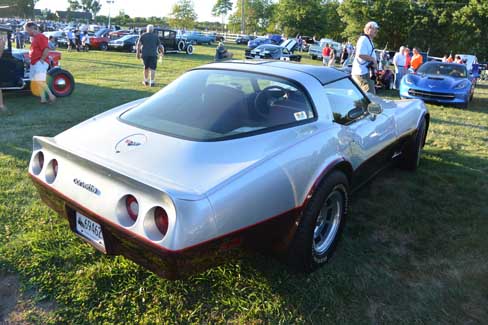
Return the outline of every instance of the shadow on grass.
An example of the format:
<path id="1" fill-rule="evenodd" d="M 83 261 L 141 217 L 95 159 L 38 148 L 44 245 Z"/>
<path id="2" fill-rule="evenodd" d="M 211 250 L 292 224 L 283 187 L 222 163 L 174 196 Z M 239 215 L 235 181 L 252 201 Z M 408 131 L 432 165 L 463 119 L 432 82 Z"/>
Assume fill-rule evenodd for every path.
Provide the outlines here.
<path id="1" fill-rule="evenodd" d="M 61 321 L 87 322 L 86 315 L 90 315 L 89 322 L 109 322 L 114 321 L 141 322 L 137 315 L 172 314 L 164 320 L 178 322 L 212 321 L 239 319 L 243 311 L 248 311 L 246 317 L 268 323 L 288 322 L 325 323 L 468 323 L 488 318 L 485 306 L 486 298 L 480 299 L 488 290 L 488 282 L 484 272 L 483 250 L 488 246 L 487 237 L 488 225 L 484 214 L 488 209 L 484 191 L 478 191 L 488 186 L 487 175 L 466 167 L 487 164 L 485 159 L 461 156 L 453 152 L 429 151 L 421 163 L 421 167 L 416 174 L 389 168 L 356 193 L 350 208 L 350 219 L 336 256 L 329 264 L 309 275 L 294 274 L 286 271 L 286 266 L 275 260 L 259 254 L 252 255 L 180 281 L 173 282 L 161 279 L 122 258 L 109 258 L 93 252 L 91 248 L 60 234 L 69 231 L 66 224 L 54 228 L 54 232 L 44 235 L 39 231 L 36 237 L 24 236 L 25 242 L 8 250 L 6 268 L 22 275 L 23 281 L 30 281 L 45 295 L 57 298 Z M 480 317 L 465 309 L 466 304 L 481 311 Z M 126 311 L 108 314 L 105 310 Z"/>
<path id="2" fill-rule="evenodd" d="M 32 135 L 53 136 L 93 116 L 120 105 L 131 101 L 152 95 L 157 89 L 149 87 L 147 91 L 128 89 L 117 89 L 77 83 L 74 91 L 71 96 L 60 98 L 53 104 L 46 105 L 39 102 L 39 98 L 33 96 L 28 92 L 10 92 L 4 93 L 4 99 L 9 111 L 0 115 L 0 122 L 2 129 L 0 148 L 0 153 L 6 154 L 28 162 L 32 143 Z"/>
<path id="3" fill-rule="evenodd" d="M 300 313 L 307 322 L 322 323 L 327 319 L 334 323 L 398 323 L 433 322 L 437 323 L 481 321 L 486 318 L 476 318 L 462 306 L 468 304 L 488 315 L 483 305 L 487 299 L 477 300 L 484 292 L 488 292 L 488 280 L 479 281 L 487 274 L 483 259 L 478 258 L 486 253 L 488 222 L 485 217 L 488 210 L 488 202 L 482 189 L 488 189 L 488 173 L 472 167 L 488 165 L 487 159 L 462 156 L 450 151 L 434 151 L 423 158 L 420 169 L 415 173 L 406 172 L 396 169 L 388 169 L 356 193 L 352 200 L 349 219 L 342 242 L 335 257 L 324 267 L 309 275 L 298 275 L 283 271 L 284 265 L 261 258 L 252 259 L 253 266 L 264 275 L 272 289 L 287 301 L 286 305 Z M 476 276 L 471 275 L 467 270 L 475 270 Z"/>

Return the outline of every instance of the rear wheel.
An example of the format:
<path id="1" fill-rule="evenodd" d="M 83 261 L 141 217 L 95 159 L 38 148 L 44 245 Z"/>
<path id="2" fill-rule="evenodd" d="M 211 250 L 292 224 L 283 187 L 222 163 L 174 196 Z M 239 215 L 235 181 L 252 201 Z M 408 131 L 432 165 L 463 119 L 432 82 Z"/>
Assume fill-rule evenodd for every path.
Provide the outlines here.
<path id="1" fill-rule="evenodd" d="M 185 49 L 185 42 L 182 40 L 180 40 L 177 45 L 178 50 L 180 51 L 184 51 Z"/>
<path id="2" fill-rule="evenodd" d="M 99 45 L 99 49 L 102 51 L 106 51 L 108 48 L 108 44 L 106 43 L 102 43 Z"/>
<path id="3" fill-rule="evenodd" d="M 61 69 L 54 69 L 47 72 L 49 76 L 48 84 L 50 89 L 53 94 L 57 97 L 65 97 L 70 95 L 73 91 L 75 86 L 75 82 L 73 76 L 68 71 Z"/>
<path id="4" fill-rule="evenodd" d="M 321 183 L 307 205 L 305 209 L 288 253 L 288 263 L 293 269 L 303 272 L 309 272 L 326 263 L 332 255 L 335 250 L 345 223 L 348 201 L 348 191 L 349 186 L 347 177 L 341 171 L 334 171 Z"/>

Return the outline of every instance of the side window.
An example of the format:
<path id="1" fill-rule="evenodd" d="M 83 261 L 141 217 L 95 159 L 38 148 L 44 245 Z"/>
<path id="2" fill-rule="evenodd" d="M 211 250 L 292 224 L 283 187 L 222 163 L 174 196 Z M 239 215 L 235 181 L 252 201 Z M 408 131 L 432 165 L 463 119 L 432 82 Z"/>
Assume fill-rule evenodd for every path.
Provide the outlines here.
<path id="1" fill-rule="evenodd" d="M 329 100 L 333 114 L 334 121 L 341 124 L 347 124 L 363 116 L 367 109 L 369 101 L 361 92 L 350 78 L 345 78 L 323 86 Z"/>
<path id="2" fill-rule="evenodd" d="M 172 31 L 171 30 L 169 37 L 171 39 L 175 39 L 176 37 L 176 32 Z"/>
<path id="3" fill-rule="evenodd" d="M 169 39 L 170 32 L 168 31 L 164 31 L 164 39 Z"/>
<path id="4" fill-rule="evenodd" d="M 290 54 L 289 50 L 287 48 L 283 48 L 282 53 L 285 54 Z"/>

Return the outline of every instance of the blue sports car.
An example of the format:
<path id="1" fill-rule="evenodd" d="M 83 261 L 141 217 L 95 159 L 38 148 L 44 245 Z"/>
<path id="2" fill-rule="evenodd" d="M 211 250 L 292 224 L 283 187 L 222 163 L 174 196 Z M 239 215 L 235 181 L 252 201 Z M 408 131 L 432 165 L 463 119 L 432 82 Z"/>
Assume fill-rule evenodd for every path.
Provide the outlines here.
<path id="1" fill-rule="evenodd" d="M 463 108 L 467 108 L 469 101 L 473 98 L 475 84 L 470 79 L 466 66 L 462 64 L 435 62 L 427 62 L 420 67 L 415 74 L 407 74 L 402 78 L 400 86 L 400 97 L 405 98 L 414 98 L 421 99 L 427 102 L 432 102 L 442 104 L 451 104 Z"/>

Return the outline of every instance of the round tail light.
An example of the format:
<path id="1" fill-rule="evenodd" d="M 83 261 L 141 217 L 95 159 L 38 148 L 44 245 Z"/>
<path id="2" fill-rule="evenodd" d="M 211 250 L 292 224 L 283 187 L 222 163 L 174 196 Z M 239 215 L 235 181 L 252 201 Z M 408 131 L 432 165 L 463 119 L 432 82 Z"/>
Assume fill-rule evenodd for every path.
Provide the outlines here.
<path id="1" fill-rule="evenodd" d="M 154 219 L 156 226 L 163 236 L 167 233 L 169 221 L 168 220 L 168 216 L 166 212 L 163 208 L 159 207 L 156 207 L 154 211 Z"/>
<path id="2" fill-rule="evenodd" d="M 50 184 L 54 182 L 57 176 L 58 170 L 58 163 L 56 159 L 52 159 L 47 166 L 45 175 L 46 179 L 46 181 Z"/>
<path id="3" fill-rule="evenodd" d="M 58 163 L 56 159 L 54 159 L 52 163 L 52 169 L 54 177 L 56 178 L 58 171 Z"/>
<path id="4" fill-rule="evenodd" d="M 39 151 L 35 156 L 32 162 L 32 170 L 35 175 L 39 175 L 41 172 L 43 168 L 44 162 L 44 155 L 42 151 Z"/>
<path id="5" fill-rule="evenodd" d="M 131 195 L 127 196 L 125 201 L 126 205 L 127 212 L 130 218 L 135 222 L 137 219 L 139 211 L 139 205 L 135 197 Z"/>

